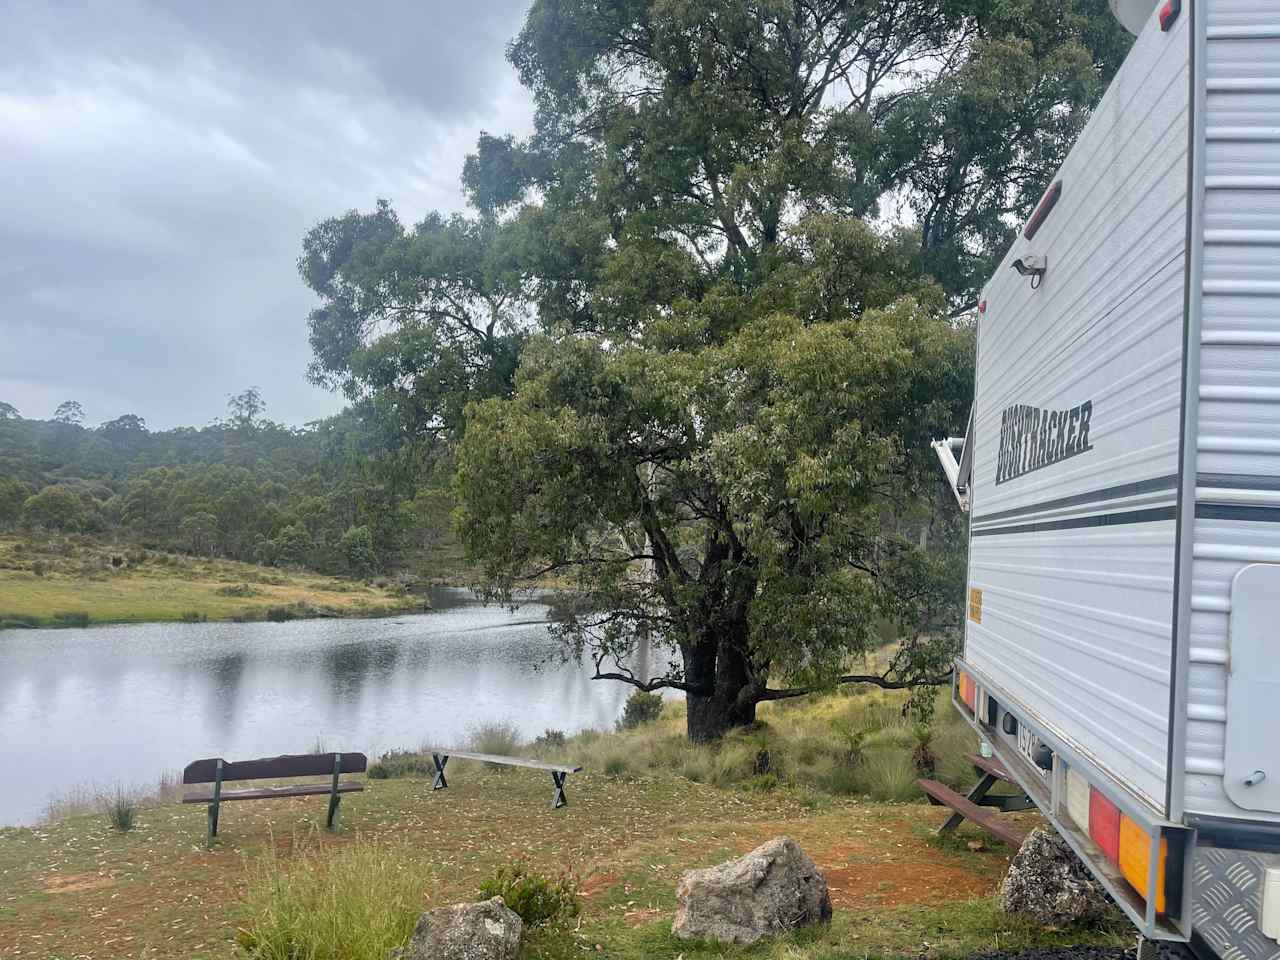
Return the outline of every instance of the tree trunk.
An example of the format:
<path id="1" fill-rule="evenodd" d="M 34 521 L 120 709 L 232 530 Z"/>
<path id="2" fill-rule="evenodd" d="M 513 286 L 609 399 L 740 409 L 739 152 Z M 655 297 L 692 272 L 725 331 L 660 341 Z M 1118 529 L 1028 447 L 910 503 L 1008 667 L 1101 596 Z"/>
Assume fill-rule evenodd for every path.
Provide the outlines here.
<path id="1" fill-rule="evenodd" d="M 756 718 L 756 700 L 751 691 L 752 682 L 746 654 L 745 628 L 741 630 L 710 631 L 683 652 L 686 679 L 695 689 L 686 693 L 688 738 L 694 743 L 705 743 L 719 739 L 732 729 L 753 724 Z"/>

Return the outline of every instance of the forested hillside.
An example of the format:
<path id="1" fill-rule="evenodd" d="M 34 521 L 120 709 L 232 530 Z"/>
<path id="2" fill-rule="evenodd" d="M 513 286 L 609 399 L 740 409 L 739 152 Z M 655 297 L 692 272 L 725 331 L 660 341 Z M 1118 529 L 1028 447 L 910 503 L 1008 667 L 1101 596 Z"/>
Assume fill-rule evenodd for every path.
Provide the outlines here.
<path id="1" fill-rule="evenodd" d="M 204 427 L 149 431 L 143 418 L 129 414 L 88 429 L 77 404 L 63 404 L 54 420 L 23 419 L 15 410 L 0 420 L 0 529 L 42 533 L 102 535 L 158 549 L 362 577 L 409 567 L 434 567 L 449 550 L 448 467 L 412 444 L 396 443 L 378 430 L 370 418 L 352 411 L 296 429 L 267 420 L 261 394 L 252 388 L 230 398 L 227 417 Z"/>

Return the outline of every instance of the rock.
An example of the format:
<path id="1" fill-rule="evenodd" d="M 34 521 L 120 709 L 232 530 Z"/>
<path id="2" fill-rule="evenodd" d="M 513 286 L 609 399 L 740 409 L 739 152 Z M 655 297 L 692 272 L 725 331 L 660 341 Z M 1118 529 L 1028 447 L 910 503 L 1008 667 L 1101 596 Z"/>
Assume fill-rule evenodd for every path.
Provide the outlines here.
<path id="1" fill-rule="evenodd" d="M 458 904 L 426 911 L 420 916 L 409 944 L 401 950 L 393 951 L 390 960 L 517 960 L 523 929 L 522 919 L 507 907 L 499 896 L 484 902 Z"/>
<path id="2" fill-rule="evenodd" d="M 706 939 L 745 945 L 809 924 L 829 922 L 832 909 L 826 881 L 812 861 L 792 839 L 779 836 L 741 858 L 712 867 L 685 872 L 677 884 L 677 908 L 672 932 L 683 939 Z"/>
<path id="3" fill-rule="evenodd" d="M 1104 889 L 1060 836 L 1051 830 L 1037 829 L 1028 836 L 1015 856 L 1000 889 L 1000 904 L 1005 913 L 1025 914 L 1046 927 L 1097 918 L 1109 910 L 1109 900 Z"/>

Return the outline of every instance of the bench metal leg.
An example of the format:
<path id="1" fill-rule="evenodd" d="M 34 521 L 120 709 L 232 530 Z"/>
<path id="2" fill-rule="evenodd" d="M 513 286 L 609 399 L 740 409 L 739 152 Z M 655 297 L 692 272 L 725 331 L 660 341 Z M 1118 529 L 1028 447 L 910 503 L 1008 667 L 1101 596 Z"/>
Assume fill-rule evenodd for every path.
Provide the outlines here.
<path id="1" fill-rule="evenodd" d="M 208 806 L 207 813 L 207 846 L 212 847 L 214 839 L 217 835 L 223 767 L 223 761 L 219 759 L 216 766 L 212 800 Z"/>
<path id="2" fill-rule="evenodd" d="M 552 805 L 552 809 L 558 809 L 568 804 L 567 799 L 565 795 L 564 786 L 568 773 L 553 771 L 551 774 L 554 785 L 554 789 Z"/>
<path id="3" fill-rule="evenodd" d="M 445 775 L 445 766 L 449 758 L 448 755 L 444 755 L 433 753 L 432 756 L 436 771 L 433 783 L 433 790 L 439 790 L 447 788 L 448 784 Z"/>
<path id="4" fill-rule="evenodd" d="M 327 829 L 332 832 L 336 829 L 336 823 L 341 797 L 338 790 L 341 767 L 341 757 L 340 753 L 334 753 L 334 764 L 326 825 Z"/>
<path id="5" fill-rule="evenodd" d="M 979 804 L 994 784 L 998 782 L 998 778 L 987 772 L 968 794 L 968 799 L 973 802 Z M 956 812 L 939 828 L 938 835 L 944 835 L 956 829 L 966 819 L 963 814 Z"/>

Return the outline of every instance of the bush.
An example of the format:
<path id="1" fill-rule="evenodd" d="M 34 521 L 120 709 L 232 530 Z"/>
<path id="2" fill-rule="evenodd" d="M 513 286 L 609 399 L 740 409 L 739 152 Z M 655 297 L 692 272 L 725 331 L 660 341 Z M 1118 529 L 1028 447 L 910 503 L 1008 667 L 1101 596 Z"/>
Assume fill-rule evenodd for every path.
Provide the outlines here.
<path id="1" fill-rule="evenodd" d="M 523 743 L 516 726 L 508 721 L 495 721 L 482 724 L 472 728 L 467 744 L 473 752 L 507 756 L 517 755 Z M 486 763 L 486 767 L 494 769 L 506 769 L 500 765 Z"/>
<path id="2" fill-rule="evenodd" d="M 369 766 L 367 776 L 372 779 L 393 779 L 409 777 L 421 777 L 434 776 L 435 770 L 431 756 L 419 752 L 396 750 L 385 752 L 375 763 Z"/>
<path id="3" fill-rule="evenodd" d="M 131 831 L 135 825 L 138 807 L 137 799 L 122 788 L 118 788 L 102 801 L 105 815 L 110 826 L 119 832 L 123 833 Z"/>
<path id="4" fill-rule="evenodd" d="M 609 756 L 604 765 L 604 772 L 607 777 L 617 778 L 623 776 L 628 772 L 628 764 L 626 758 L 620 755 Z"/>
<path id="5" fill-rule="evenodd" d="M 90 617 L 87 612 L 79 611 L 65 611 L 53 613 L 53 620 L 56 625 L 67 627 L 87 627 L 90 623 Z"/>
<path id="6" fill-rule="evenodd" d="M 776 774 L 770 773 L 756 775 L 743 784 L 743 789 L 752 792 L 765 793 L 772 792 L 780 786 L 780 782 Z"/>
<path id="7" fill-rule="evenodd" d="M 284 862 L 273 852 L 251 867 L 244 897 L 247 919 L 236 934 L 237 943 L 254 960 L 385 960 L 392 950 L 405 945 L 424 906 L 422 892 L 429 888 L 428 872 L 407 843 L 381 844 L 360 841 L 297 855 Z"/>
<path id="8" fill-rule="evenodd" d="M 196 611 L 186 611 L 179 616 L 182 623 L 202 623 L 207 621 L 207 615 Z"/>
<path id="9" fill-rule="evenodd" d="M 46 562 L 42 560 L 37 560 L 32 565 L 32 571 L 35 576 L 40 577 L 44 577 L 48 571 L 48 566 Z"/>
<path id="10" fill-rule="evenodd" d="M 657 720 L 661 714 L 663 706 L 663 699 L 660 694 L 637 690 L 626 701 L 622 717 L 617 721 L 617 729 L 621 731 L 634 729 L 644 724 Z"/>
<path id="11" fill-rule="evenodd" d="M 286 606 L 271 606 L 266 610 L 265 615 L 266 619 L 271 622 L 285 622 L 295 620 L 300 618 L 300 613 L 292 607 Z"/>
<path id="12" fill-rule="evenodd" d="M 498 869 L 497 874 L 481 883 L 478 900 L 486 900 L 499 895 L 508 907 L 520 916 L 527 926 L 536 927 L 577 916 L 580 911 L 579 893 L 576 882 L 568 875 L 553 880 L 517 864 Z"/>
<path id="13" fill-rule="evenodd" d="M 546 729 L 543 734 L 534 739 L 532 746 L 536 749 L 542 749 L 551 750 L 564 748 L 567 744 L 567 735 L 562 731 L 554 729 Z"/>

